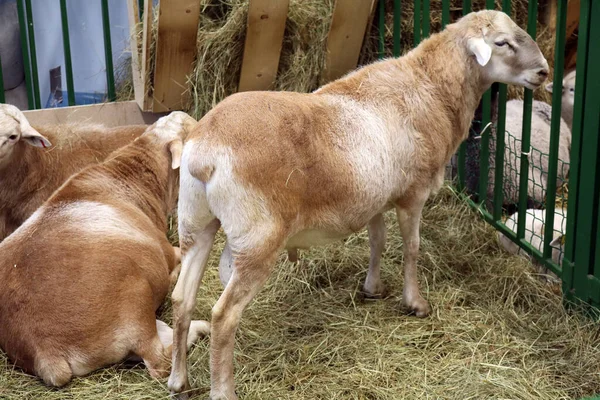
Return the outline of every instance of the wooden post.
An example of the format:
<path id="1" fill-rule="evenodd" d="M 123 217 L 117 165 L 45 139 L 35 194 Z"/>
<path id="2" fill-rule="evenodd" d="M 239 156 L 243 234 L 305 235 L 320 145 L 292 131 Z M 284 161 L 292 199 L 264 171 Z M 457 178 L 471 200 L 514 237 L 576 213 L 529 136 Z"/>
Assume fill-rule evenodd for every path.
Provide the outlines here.
<path id="1" fill-rule="evenodd" d="M 141 74 L 141 79 L 143 94 L 143 103 L 139 105 L 142 110 L 147 111 L 152 110 L 152 100 L 150 97 L 150 83 L 148 78 L 148 74 L 150 67 L 150 51 L 153 17 L 153 0 L 147 0 L 144 2 L 143 19 L 142 55 Z"/>
<path id="2" fill-rule="evenodd" d="M 374 0 L 337 0 L 335 5 L 330 29 L 327 42 L 327 56 L 325 68 L 321 76 L 321 84 L 323 84 L 340 77 L 356 67 L 364 38 L 366 29 L 374 2 Z"/>
<path id="3" fill-rule="evenodd" d="M 186 94 L 188 76 L 192 71 L 192 66 L 197 50 L 196 40 L 200 8 L 200 0 L 161 0 L 159 5 L 158 29 L 156 46 L 153 101 L 153 112 L 163 112 L 181 109 L 187 101 Z"/>
<path id="4" fill-rule="evenodd" d="M 569 0 L 567 8 L 566 34 L 566 39 L 568 40 L 574 32 L 579 26 L 580 14 L 580 0 Z"/>
<path id="5" fill-rule="evenodd" d="M 130 46 L 132 57 L 132 78 L 134 89 L 135 100 L 142 110 L 143 108 L 143 101 L 144 91 L 140 71 L 141 69 L 140 64 L 140 60 L 138 52 L 138 38 L 135 32 L 136 26 L 139 22 L 139 17 L 138 0 L 127 0 L 128 9 L 129 25 L 131 35 Z"/>
<path id="6" fill-rule="evenodd" d="M 576 66 L 577 52 L 577 40 L 570 40 L 574 33 L 579 27 L 580 13 L 580 0 L 570 0 L 568 4 L 567 10 L 566 33 L 567 46 L 565 49 L 565 71 L 570 71 Z"/>
<path id="7" fill-rule="evenodd" d="M 265 90 L 271 89 L 276 77 L 289 5 L 289 0 L 250 0 L 248 13 L 247 28 L 241 72 L 238 91 Z"/>

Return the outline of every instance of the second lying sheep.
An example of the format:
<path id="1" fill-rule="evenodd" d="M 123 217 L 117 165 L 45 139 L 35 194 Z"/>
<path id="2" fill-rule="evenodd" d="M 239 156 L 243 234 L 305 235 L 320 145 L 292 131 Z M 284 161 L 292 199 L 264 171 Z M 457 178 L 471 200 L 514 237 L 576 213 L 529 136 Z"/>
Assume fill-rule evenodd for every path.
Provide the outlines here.
<path id="1" fill-rule="evenodd" d="M 532 105 L 532 109 L 530 149 L 523 154 L 521 153 L 523 122 L 523 100 L 512 100 L 506 103 L 505 156 L 503 169 L 504 183 L 503 187 L 504 199 L 504 204 L 518 204 L 521 160 L 525 156 L 529 158 L 529 167 L 527 193 L 528 198 L 536 205 L 544 204 L 548 183 L 550 136 L 550 124 L 552 107 L 544 102 L 534 101 Z M 569 168 L 571 140 L 571 132 L 565 121 L 561 117 L 556 184 L 559 188 L 566 179 Z M 488 193 L 488 197 L 492 198 L 494 191 L 494 159 L 496 144 L 492 138 L 490 142 L 490 163 Z"/>
<path id="2" fill-rule="evenodd" d="M 544 102 L 534 101 L 532 105 L 532 114 L 530 151 L 526 151 L 529 157 L 530 165 L 528 176 L 528 192 L 529 204 L 537 207 L 544 202 L 546 193 L 549 163 L 550 133 L 550 126 L 552 107 Z M 516 204 L 518 200 L 518 192 L 520 180 L 522 131 L 523 127 L 523 100 L 511 100 L 506 103 L 505 148 L 503 175 L 503 205 Z M 570 124 L 572 120 L 574 97 L 575 71 L 564 76 L 563 87 L 558 158 L 557 179 L 557 188 L 565 181 L 568 174 L 570 158 L 571 133 Z M 471 136 L 467 141 L 466 183 L 469 193 L 478 193 L 480 148 L 482 142 Z M 492 199 L 494 193 L 496 138 L 497 132 L 494 126 L 491 131 L 489 150 L 489 171 L 487 193 L 488 199 Z M 546 90 L 552 92 L 553 84 L 546 85 Z M 456 172 L 456 160 L 453 164 L 454 176 Z"/>
<path id="3" fill-rule="evenodd" d="M 527 209 L 525 219 L 525 232 L 524 239 L 540 252 L 543 252 L 546 217 L 546 210 L 532 209 Z M 566 210 L 562 209 L 556 209 L 554 218 L 553 231 L 553 236 L 550 245 L 552 249 L 552 259 L 556 264 L 561 265 L 564 253 L 564 248 L 563 244 L 567 218 Z M 527 256 L 527 253 L 509 238 L 500 232 L 498 232 L 498 238 L 500 246 L 509 253 Z M 518 213 L 514 213 L 505 221 L 505 225 L 516 234 L 518 221 Z M 550 280 L 560 280 L 542 265 L 541 270 L 543 274 L 547 275 Z"/>

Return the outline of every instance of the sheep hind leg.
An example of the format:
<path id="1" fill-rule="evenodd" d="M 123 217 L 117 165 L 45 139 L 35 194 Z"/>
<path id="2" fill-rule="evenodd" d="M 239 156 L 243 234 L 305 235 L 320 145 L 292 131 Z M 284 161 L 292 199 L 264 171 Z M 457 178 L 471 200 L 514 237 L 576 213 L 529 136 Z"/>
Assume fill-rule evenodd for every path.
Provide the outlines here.
<path id="1" fill-rule="evenodd" d="M 273 250 L 260 252 L 251 256 L 245 253 L 234 259 L 234 271 L 224 291 L 213 308 L 211 326 L 210 366 L 211 376 L 211 389 L 210 396 L 211 400 L 234 400 L 238 398 L 235 391 L 233 368 L 233 356 L 235 340 L 235 334 L 243 312 L 246 307 L 264 285 L 275 263 L 278 253 L 274 246 Z"/>
<path id="2" fill-rule="evenodd" d="M 386 239 L 386 228 L 383 216 L 382 214 L 378 214 L 369 221 L 368 230 L 370 246 L 370 257 L 368 273 L 363 286 L 363 291 L 366 298 L 379 298 L 383 297 L 385 288 L 380 279 L 380 267 L 381 255 L 385 247 Z"/>
<path id="3" fill-rule="evenodd" d="M 210 332 L 210 322 L 199 320 L 192 320 L 189 328 L 187 340 L 187 350 L 189 350 L 194 343 L 200 338 L 204 336 L 208 336 Z M 156 320 L 157 331 L 160 340 L 165 348 L 170 352 L 172 347 L 173 339 L 173 330 L 164 321 Z"/>
<path id="4" fill-rule="evenodd" d="M 424 198 L 406 208 L 399 206 L 395 207 L 403 241 L 404 255 L 404 269 L 405 279 L 403 293 L 403 300 L 405 305 L 418 317 L 425 317 L 429 315 L 430 311 L 430 307 L 428 303 L 422 296 L 419 290 L 417 275 L 417 261 L 419 252 L 420 238 L 419 227 L 422 211 L 427 196 L 423 196 Z"/>

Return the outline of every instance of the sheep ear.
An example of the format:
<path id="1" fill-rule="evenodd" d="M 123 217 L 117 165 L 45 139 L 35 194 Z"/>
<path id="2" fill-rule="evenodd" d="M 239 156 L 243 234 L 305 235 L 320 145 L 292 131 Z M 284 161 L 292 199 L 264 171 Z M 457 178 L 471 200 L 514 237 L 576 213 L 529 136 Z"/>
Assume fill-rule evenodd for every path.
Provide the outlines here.
<path id="1" fill-rule="evenodd" d="M 560 235 L 551 241 L 550 244 L 551 247 L 558 248 L 562 247 L 565 237 L 565 235 Z"/>
<path id="2" fill-rule="evenodd" d="M 15 106 L 8 104 L 2 104 L 1 111 L 14 119 L 18 123 L 21 134 L 21 139 L 32 146 L 46 148 L 52 146 L 51 142 L 30 125 L 24 114 Z"/>
<path id="3" fill-rule="evenodd" d="M 545 90 L 549 92 L 550 93 L 554 92 L 553 91 L 553 82 L 548 83 L 545 87 Z"/>
<path id="4" fill-rule="evenodd" d="M 485 66 L 489 61 L 491 57 L 492 51 L 491 47 L 487 44 L 483 38 L 479 37 L 480 38 L 472 38 L 468 39 L 468 49 L 472 54 L 476 56 L 477 61 L 481 66 Z"/>
<path id="5" fill-rule="evenodd" d="M 182 153 L 183 143 L 181 139 L 176 139 L 169 144 L 169 149 L 171 153 L 172 159 L 172 163 L 171 165 L 172 169 L 176 169 L 180 167 L 181 161 L 181 157 Z"/>
<path id="6" fill-rule="evenodd" d="M 21 140 L 23 140 L 28 144 L 37 147 L 44 148 L 48 148 L 52 146 L 51 142 L 45 137 L 32 127 L 25 120 L 25 125 L 22 120 L 20 125 L 21 131 Z"/>

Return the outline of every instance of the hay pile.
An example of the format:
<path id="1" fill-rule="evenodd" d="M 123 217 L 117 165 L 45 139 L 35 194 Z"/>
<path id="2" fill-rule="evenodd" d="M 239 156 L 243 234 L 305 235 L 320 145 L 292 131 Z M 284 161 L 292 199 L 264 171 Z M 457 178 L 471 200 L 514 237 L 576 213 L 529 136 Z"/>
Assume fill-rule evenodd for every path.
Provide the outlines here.
<path id="1" fill-rule="evenodd" d="M 193 72 L 189 78 L 189 85 L 192 101 L 186 108 L 194 117 L 200 117 L 225 97 L 237 91 L 242 60 L 248 9 L 248 2 L 244 0 L 202 0 L 197 39 L 198 53 Z M 303 92 L 310 92 L 320 86 L 319 76 L 325 64 L 327 38 L 334 6 L 335 0 L 290 0 L 288 18 L 286 24 L 280 61 L 274 89 Z M 402 4 L 401 33 L 402 54 L 413 48 L 413 3 L 405 0 Z M 377 48 L 378 26 L 376 19 L 369 30 L 361 54 L 360 61 L 363 65 L 378 58 Z M 540 24 L 538 30 L 538 41 L 543 52 L 552 66 L 554 40 L 549 30 Z M 387 55 L 391 56 L 392 42 L 393 0 L 386 0 L 386 43 Z M 526 28 L 527 0 L 512 0 L 513 17 L 522 27 Z M 441 2 L 431 2 L 431 33 L 441 30 Z M 462 16 L 462 0 L 452 0 L 451 22 Z M 154 65 L 157 19 L 155 14 L 150 52 L 151 65 Z M 551 97 L 545 90 L 536 90 L 536 99 L 549 102 Z M 522 98 L 523 89 L 510 87 L 509 98 Z M 473 0 L 473 10 L 483 9 L 485 0 Z M 147 74 L 151 83 L 153 66 Z M 141 39 L 141 24 L 136 31 Z M 499 8 L 501 0 L 496 0 Z"/>
<path id="2" fill-rule="evenodd" d="M 189 85 L 192 101 L 185 110 L 198 119 L 225 97 L 236 92 L 239 81 L 247 23 L 248 2 L 244 0 L 202 0 L 197 39 L 198 53 L 193 72 L 189 78 Z M 333 11 L 334 0 L 291 0 L 285 30 L 275 89 L 304 92 L 312 91 L 319 86 L 319 75 L 325 63 L 326 41 Z M 157 16 L 155 11 L 150 52 L 151 67 L 147 78 L 152 82 L 152 78 L 156 44 Z M 137 26 L 136 34 L 141 38 L 141 25 Z M 141 53 L 141 46 L 137 49 Z"/>
<path id="3" fill-rule="evenodd" d="M 577 399 L 600 392 L 600 333 L 598 325 L 577 314 L 565 312 L 559 294 L 539 280 L 528 263 L 519 257 L 507 255 L 499 250 L 493 230 L 483 222 L 448 189 L 427 204 L 422 225 L 422 249 L 419 261 L 421 288 L 435 310 L 430 318 L 423 319 L 407 316 L 401 304 L 402 266 L 402 246 L 394 216 L 388 213 L 389 237 L 383 260 L 382 276 L 392 296 L 379 301 L 362 301 L 358 292 L 365 277 L 369 256 L 367 233 L 352 236 L 343 243 L 302 253 L 300 264 L 293 265 L 281 259 L 266 286 L 245 312 L 237 337 L 235 359 L 237 388 L 243 399 L 502 399 Z M 112 367 L 75 380 L 64 390 L 49 390 L 38 381 L 15 370 L 0 355 L 0 398 L 8 400 L 25 399 L 167 399 L 166 379 L 154 382 L 141 367 Z M 189 357 L 191 384 L 197 389 L 198 399 L 206 398 L 209 390 L 208 343 L 206 338 L 193 348 Z M 221 290 L 217 269 L 219 251 L 214 251 L 200 292 L 194 317 L 206 319 Z M 171 324 L 170 305 L 165 305 L 161 317 Z"/>

